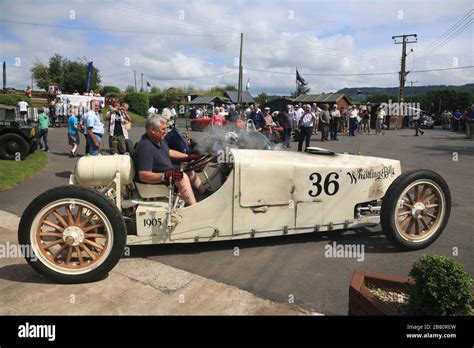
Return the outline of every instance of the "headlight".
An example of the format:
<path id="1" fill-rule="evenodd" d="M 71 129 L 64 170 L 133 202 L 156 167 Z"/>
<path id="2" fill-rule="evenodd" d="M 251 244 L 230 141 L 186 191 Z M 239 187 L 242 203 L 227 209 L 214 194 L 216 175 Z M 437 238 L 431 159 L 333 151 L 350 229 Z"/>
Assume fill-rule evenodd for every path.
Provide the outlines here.
<path id="1" fill-rule="evenodd" d="M 32 128 L 31 134 L 33 138 L 34 137 L 36 133 L 36 128 Z"/>

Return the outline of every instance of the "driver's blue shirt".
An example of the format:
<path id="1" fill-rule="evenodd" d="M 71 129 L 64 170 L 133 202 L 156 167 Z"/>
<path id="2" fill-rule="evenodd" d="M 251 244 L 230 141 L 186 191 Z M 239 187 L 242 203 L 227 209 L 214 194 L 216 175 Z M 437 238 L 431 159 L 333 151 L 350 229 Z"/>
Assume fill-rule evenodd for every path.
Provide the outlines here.
<path id="1" fill-rule="evenodd" d="M 147 134 L 144 134 L 141 139 L 136 145 L 134 155 L 134 161 L 136 172 L 136 180 L 140 182 L 138 175 L 139 171 L 147 171 L 157 173 L 162 173 L 168 170 L 173 169 L 173 165 L 169 156 L 169 147 L 165 140 L 163 140 L 158 144 L 152 141 Z"/>

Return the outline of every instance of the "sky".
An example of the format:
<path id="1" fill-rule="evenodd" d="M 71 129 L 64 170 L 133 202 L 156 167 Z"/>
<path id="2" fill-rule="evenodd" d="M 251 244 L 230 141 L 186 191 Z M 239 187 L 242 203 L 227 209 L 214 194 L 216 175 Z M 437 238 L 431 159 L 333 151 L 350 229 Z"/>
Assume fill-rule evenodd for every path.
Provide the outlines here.
<path id="1" fill-rule="evenodd" d="M 7 86 L 23 89 L 31 83 L 31 68 L 35 62 L 47 63 L 49 58 L 56 53 L 73 60 L 84 58 L 98 68 L 102 77 L 101 85 L 113 85 L 122 89 L 134 83 L 134 69 L 137 77 L 137 87 L 141 87 L 141 73 L 144 81 L 160 88 L 191 86 L 204 89 L 217 85 L 237 85 L 240 42 L 240 33 L 243 33 L 243 49 L 244 87 L 249 80 L 251 94 L 256 95 L 263 91 L 269 94 L 287 95 L 294 91 L 296 67 L 308 84 L 312 93 L 328 93 L 347 87 L 397 87 L 402 45 L 393 43 L 392 35 L 417 34 L 417 43 L 407 44 L 407 86 L 412 80 L 414 86 L 447 84 L 460 85 L 474 82 L 474 69 L 419 72 L 414 71 L 474 66 L 474 4 L 472 0 L 412 0 L 408 1 L 344 0 L 305 1 L 189 0 L 130 0 L 114 1 L 76 0 L 72 1 L 40 0 L 0 0 L 0 59 L 7 63 Z"/>

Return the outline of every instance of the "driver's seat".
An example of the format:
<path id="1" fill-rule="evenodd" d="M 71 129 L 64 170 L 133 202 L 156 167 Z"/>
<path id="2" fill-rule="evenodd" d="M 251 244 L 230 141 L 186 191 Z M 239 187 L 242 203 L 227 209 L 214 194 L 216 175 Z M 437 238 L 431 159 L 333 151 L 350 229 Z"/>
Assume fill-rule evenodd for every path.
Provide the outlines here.
<path id="1" fill-rule="evenodd" d="M 143 183 L 135 181 L 134 183 L 141 198 L 149 199 L 154 198 L 168 198 L 169 192 L 169 187 L 163 184 L 153 184 Z"/>

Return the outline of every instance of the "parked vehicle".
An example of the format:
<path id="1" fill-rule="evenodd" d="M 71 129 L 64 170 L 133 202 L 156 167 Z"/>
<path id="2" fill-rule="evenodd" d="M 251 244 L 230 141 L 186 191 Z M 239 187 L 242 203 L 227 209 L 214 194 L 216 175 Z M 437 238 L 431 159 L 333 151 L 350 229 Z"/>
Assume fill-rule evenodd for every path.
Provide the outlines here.
<path id="1" fill-rule="evenodd" d="M 38 133 L 38 127 L 36 123 L 26 123 L 21 120 L 17 114 L 16 107 L 7 105 L 0 104 L 0 159 L 12 160 L 25 159 L 28 155 L 36 150 L 38 146 L 36 137 Z"/>

